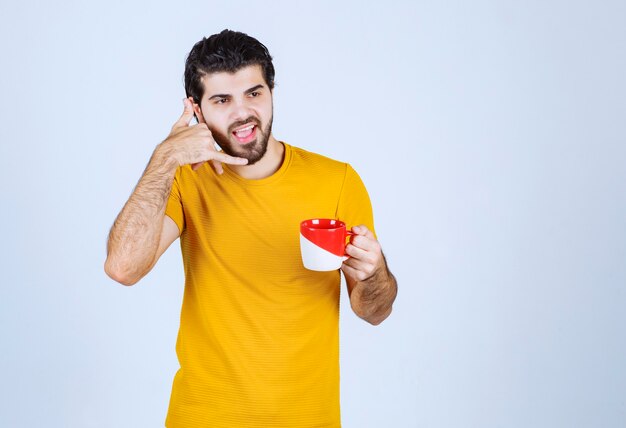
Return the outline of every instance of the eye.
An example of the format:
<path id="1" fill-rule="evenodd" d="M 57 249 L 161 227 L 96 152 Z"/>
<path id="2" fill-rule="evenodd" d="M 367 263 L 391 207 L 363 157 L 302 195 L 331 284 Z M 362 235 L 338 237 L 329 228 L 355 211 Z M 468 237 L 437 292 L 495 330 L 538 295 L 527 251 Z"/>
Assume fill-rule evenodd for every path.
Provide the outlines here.
<path id="1" fill-rule="evenodd" d="M 250 94 L 252 97 L 256 97 L 262 94 L 259 93 L 261 92 L 253 91 L 255 92 L 251 92 Z"/>
<path id="2" fill-rule="evenodd" d="M 228 100 L 225 98 L 221 98 L 217 100 L 216 103 L 217 104 L 223 104 Z"/>

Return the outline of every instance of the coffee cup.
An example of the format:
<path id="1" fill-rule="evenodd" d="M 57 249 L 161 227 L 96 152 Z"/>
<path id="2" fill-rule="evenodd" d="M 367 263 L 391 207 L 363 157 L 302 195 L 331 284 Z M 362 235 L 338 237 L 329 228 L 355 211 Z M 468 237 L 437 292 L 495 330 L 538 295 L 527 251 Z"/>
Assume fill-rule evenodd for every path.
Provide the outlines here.
<path id="1" fill-rule="evenodd" d="M 346 224 L 342 221 L 335 219 L 316 218 L 302 221 L 300 224 L 300 244 L 302 260 L 306 269 L 317 271 L 332 271 L 340 268 L 343 262 L 350 256 L 345 255 L 346 239 L 355 234 L 346 228 Z"/>

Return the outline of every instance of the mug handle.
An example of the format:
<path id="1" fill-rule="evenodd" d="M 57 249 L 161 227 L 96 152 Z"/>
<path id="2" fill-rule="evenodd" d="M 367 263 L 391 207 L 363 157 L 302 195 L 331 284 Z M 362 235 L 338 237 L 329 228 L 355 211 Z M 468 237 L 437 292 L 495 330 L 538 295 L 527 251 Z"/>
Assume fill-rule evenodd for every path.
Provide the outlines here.
<path id="1" fill-rule="evenodd" d="M 344 238 L 344 242 L 346 238 L 357 235 L 357 234 L 346 228 L 346 233 Z M 345 248 L 342 262 L 343 261 L 344 261 L 351 257 L 350 255 L 345 254 Z M 347 247 L 347 244 L 346 245 Z"/>

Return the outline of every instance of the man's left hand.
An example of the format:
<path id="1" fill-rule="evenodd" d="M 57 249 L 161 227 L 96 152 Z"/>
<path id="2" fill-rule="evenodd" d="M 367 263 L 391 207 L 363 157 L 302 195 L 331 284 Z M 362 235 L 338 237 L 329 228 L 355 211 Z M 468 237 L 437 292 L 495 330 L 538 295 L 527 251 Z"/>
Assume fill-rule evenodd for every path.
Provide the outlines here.
<path id="1" fill-rule="evenodd" d="M 383 256 L 381 246 L 371 230 L 362 225 L 352 227 L 354 235 L 346 248 L 346 255 L 351 256 L 343 262 L 341 269 L 345 275 L 349 276 L 355 280 L 360 282 L 372 280 L 376 281 L 381 274 L 386 274 L 387 270 Z"/>

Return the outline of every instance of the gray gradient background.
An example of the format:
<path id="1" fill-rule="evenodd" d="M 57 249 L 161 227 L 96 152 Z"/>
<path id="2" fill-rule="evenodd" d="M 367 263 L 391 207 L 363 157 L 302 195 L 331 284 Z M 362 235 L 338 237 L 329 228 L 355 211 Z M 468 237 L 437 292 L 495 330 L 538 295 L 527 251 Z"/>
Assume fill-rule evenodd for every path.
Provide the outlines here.
<path id="1" fill-rule="evenodd" d="M 530 1 L 319 3 L 315 6 L 286 2 L 224 2 L 146 3 L 110 2 L 22 3 L 3 1 L 0 9 L 2 68 L 0 107 L 0 166 L 2 198 L 0 427 L 163 427 L 176 364 L 175 345 L 183 287 L 183 274 L 178 240 L 140 284 L 127 288 L 110 280 L 103 272 L 107 231 L 138 180 L 152 152 L 182 112 L 184 57 L 197 40 L 228 27 L 247 32 L 268 45 L 277 69 L 274 132 L 279 140 L 352 163 L 368 187 L 374 206 L 377 231 L 400 289 L 392 316 L 375 328 L 352 314 L 343 288 L 341 310 L 341 385 L 343 427 L 626 427 L 626 199 L 626 6 L 624 2 Z"/>

